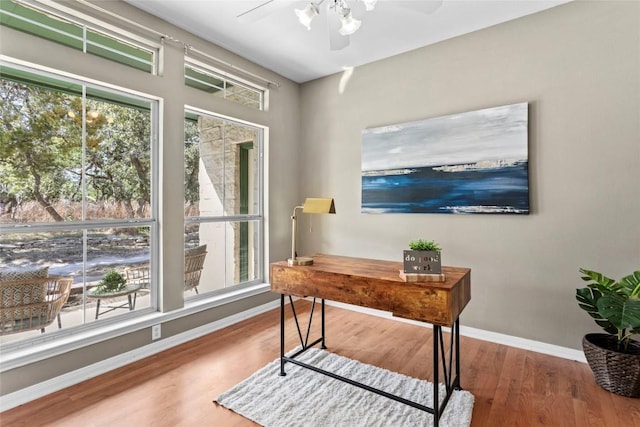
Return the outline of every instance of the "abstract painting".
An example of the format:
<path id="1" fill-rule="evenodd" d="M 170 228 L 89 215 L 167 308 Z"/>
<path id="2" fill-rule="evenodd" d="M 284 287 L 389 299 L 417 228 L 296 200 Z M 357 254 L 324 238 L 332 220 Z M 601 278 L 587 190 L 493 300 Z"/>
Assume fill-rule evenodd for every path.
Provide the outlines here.
<path id="1" fill-rule="evenodd" d="M 362 203 L 361 208 L 363 213 L 394 213 L 529 214 L 528 167 L 528 103 L 509 105 L 381 127 L 369 128 L 362 131 Z"/>

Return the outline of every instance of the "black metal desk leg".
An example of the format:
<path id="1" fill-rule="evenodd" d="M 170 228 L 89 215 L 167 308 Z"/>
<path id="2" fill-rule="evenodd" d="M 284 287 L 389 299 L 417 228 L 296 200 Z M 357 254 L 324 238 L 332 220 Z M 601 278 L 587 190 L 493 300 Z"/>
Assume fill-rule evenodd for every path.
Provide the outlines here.
<path id="1" fill-rule="evenodd" d="M 440 336 L 442 333 L 441 326 L 435 325 L 433 327 L 433 406 L 434 427 L 438 427 L 439 425 L 440 412 L 439 397 L 438 393 L 439 389 L 439 350 Z"/>
<path id="2" fill-rule="evenodd" d="M 280 296 L 280 372 L 279 376 L 285 376 L 286 374 L 284 369 L 285 361 L 284 357 L 285 339 L 285 297 L 283 293 Z"/>
<path id="3" fill-rule="evenodd" d="M 325 299 L 321 299 L 321 334 L 322 336 L 321 349 L 327 349 L 325 341 Z"/>
<path id="4" fill-rule="evenodd" d="M 455 349 L 456 369 L 456 382 L 455 387 L 457 390 L 461 390 L 460 371 L 460 353 L 459 326 L 460 328 L 459 322 L 459 318 L 457 318 L 454 324 L 455 330 L 455 343 L 456 351 Z"/>

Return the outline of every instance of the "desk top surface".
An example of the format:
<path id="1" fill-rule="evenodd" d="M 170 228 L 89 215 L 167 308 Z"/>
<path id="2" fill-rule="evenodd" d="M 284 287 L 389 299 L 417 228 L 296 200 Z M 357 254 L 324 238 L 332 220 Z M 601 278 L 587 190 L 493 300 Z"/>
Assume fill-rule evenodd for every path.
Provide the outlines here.
<path id="1" fill-rule="evenodd" d="M 288 265 L 287 261 L 283 261 L 272 263 L 273 266 L 284 267 L 295 269 L 308 269 L 308 270 L 367 278 L 405 284 L 406 282 L 401 278 L 399 273 L 403 270 L 402 262 L 380 260 L 343 256 L 323 254 L 317 254 L 313 256 L 314 264 L 306 266 L 292 266 Z M 445 282 L 424 282 L 412 283 L 412 285 L 423 286 L 431 288 L 450 288 L 456 285 L 459 280 L 466 274 L 470 272 L 470 268 L 443 266 L 442 271 L 445 275 Z"/>

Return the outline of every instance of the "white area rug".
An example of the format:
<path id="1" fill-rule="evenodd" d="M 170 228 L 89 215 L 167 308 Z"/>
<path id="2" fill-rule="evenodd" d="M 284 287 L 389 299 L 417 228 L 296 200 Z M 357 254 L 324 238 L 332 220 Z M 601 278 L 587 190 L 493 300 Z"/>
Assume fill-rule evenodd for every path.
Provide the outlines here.
<path id="1" fill-rule="evenodd" d="M 255 373 L 250 377 L 218 396 L 214 401 L 255 422 L 267 427 L 339 427 L 368 427 L 433 426 L 433 416 L 427 413 L 291 363 L 285 365 L 286 376 L 279 376 L 280 361 L 277 359 Z M 432 406 L 432 383 L 406 376 L 317 349 L 310 349 L 297 359 L 331 372 L 428 406 Z M 468 427 L 471 421 L 474 397 L 470 392 L 462 390 L 453 393 L 440 420 L 440 427 Z M 444 396 L 445 390 L 442 384 L 439 391 L 440 400 Z"/>

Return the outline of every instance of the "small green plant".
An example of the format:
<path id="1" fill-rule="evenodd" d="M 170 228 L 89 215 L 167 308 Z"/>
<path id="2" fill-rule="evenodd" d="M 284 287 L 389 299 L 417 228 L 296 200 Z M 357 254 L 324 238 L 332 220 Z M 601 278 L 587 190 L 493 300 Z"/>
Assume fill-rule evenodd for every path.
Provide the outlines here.
<path id="1" fill-rule="evenodd" d="M 409 241 L 409 246 L 411 250 L 422 251 L 428 251 L 441 252 L 441 247 L 434 241 L 429 241 L 422 239 L 417 239 Z"/>
<path id="2" fill-rule="evenodd" d="M 632 335 L 640 333 L 640 270 L 635 272 L 616 281 L 597 272 L 580 268 L 580 272 L 584 281 L 588 282 L 585 288 L 576 289 L 576 298 L 580 307 L 587 312 L 604 331 L 617 337 L 617 351 L 627 353 Z"/>
<path id="3" fill-rule="evenodd" d="M 102 293 L 117 292 L 125 289 L 126 285 L 126 280 L 123 275 L 114 270 L 110 270 L 110 271 L 106 273 L 104 277 L 98 284 L 94 289 L 96 293 Z"/>

